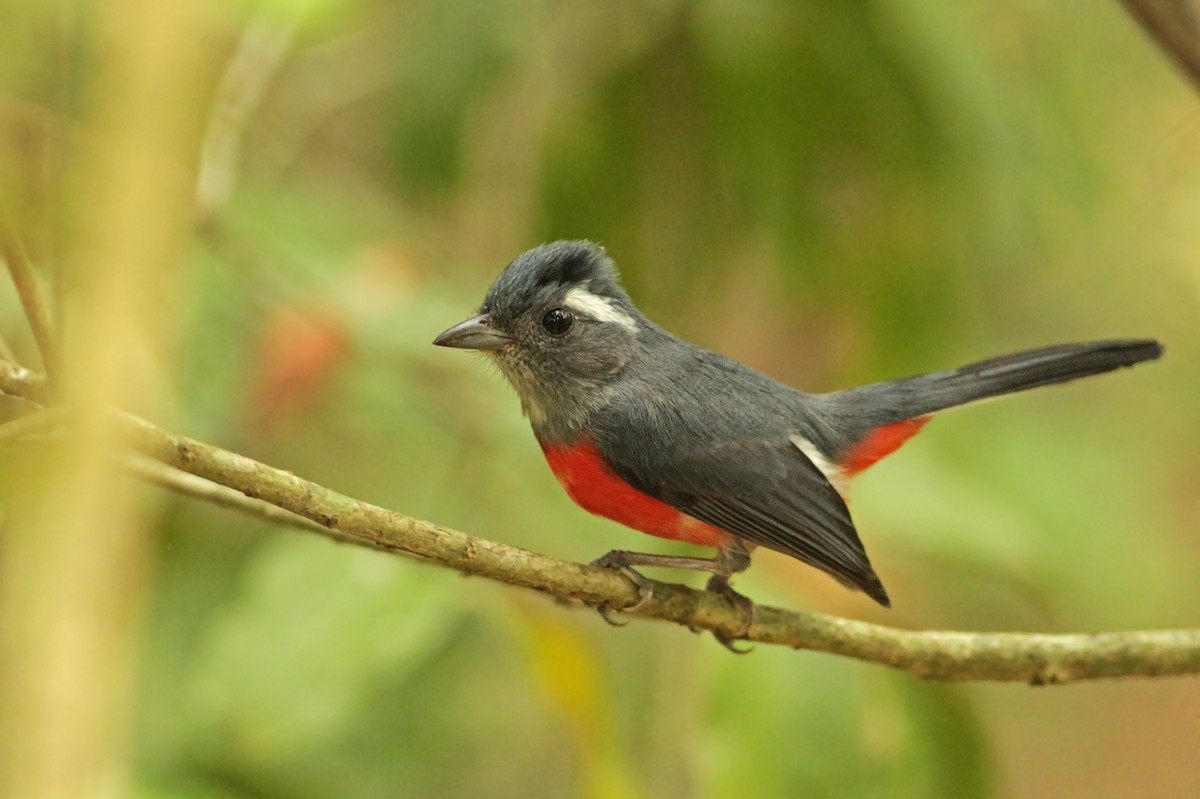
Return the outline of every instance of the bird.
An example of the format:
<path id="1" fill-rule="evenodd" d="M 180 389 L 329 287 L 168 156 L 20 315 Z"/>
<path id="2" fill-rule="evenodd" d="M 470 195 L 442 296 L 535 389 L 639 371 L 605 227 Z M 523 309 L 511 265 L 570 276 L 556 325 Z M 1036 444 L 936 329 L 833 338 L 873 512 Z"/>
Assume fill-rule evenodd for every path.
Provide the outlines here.
<path id="1" fill-rule="evenodd" d="M 857 532 L 845 499 L 851 480 L 920 431 L 936 412 L 998 396 L 1102 373 L 1161 357 L 1163 346 L 1155 339 L 1112 339 L 1049 346 L 991 358 L 957 368 L 824 393 L 798 391 L 729 358 L 677 337 L 645 317 L 622 287 L 615 264 L 602 247 L 588 241 L 554 241 L 529 250 L 510 262 L 493 282 L 476 314 L 436 336 L 435 345 L 477 351 L 490 357 L 515 390 L 550 469 L 572 500 L 584 509 L 650 535 L 716 549 L 713 558 L 614 550 L 593 562 L 625 573 L 640 589 L 639 607 L 652 593 L 652 583 L 634 567 L 671 567 L 708 572 L 707 590 L 747 606 L 753 623 L 753 603 L 732 589 L 729 579 L 749 566 L 752 552 L 761 546 L 802 561 L 888 608 L 892 603 Z"/>

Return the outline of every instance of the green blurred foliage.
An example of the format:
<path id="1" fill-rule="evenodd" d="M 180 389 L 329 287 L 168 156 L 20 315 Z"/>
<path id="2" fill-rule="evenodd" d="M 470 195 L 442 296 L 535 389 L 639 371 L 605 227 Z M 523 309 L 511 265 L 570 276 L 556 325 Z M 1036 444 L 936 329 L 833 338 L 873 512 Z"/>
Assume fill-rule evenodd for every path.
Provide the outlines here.
<path id="1" fill-rule="evenodd" d="M 606 243 L 643 309 L 680 332 L 811 390 L 891 377 L 1059 339 L 1148 334 L 1168 341 L 1168 360 L 1132 373 L 950 415 L 862 480 L 852 509 L 898 608 L 889 616 L 805 569 L 766 553 L 738 585 L 758 599 L 914 626 L 1054 630 L 1193 625 L 1200 612 L 1196 492 L 1200 213 L 1197 100 L 1115 3 L 643 1 L 619 4 L 236 0 L 211 6 L 211 108 L 189 110 L 232 149 L 205 150 L 197 172 L 231 187 L 201 210 L 191 259 L 181 272 L 173 427 L 373 502 L 512 544 L 586 562 L 613 547 L 665 548 L 575 510 L 550 476 L 506 386 L 481 360 L 429 347 L 433 334 L 468 314 L 495 273 L 523 248 L 558 237 L 587 237 Z M 289 532 L 179 499 L 162 520 L 157 597 L 147 622 L 138 718 L 138 795 L 147 799 L 379 797 L 734 797 L 1196 796 L 1200 764 L 1168 744 L 1200 735 L 1200 699 L 1193 684 L 1088 686 L 1065 700 L 1053 691 L 936 686 L 839 659 L 763 648 L 742 659 L 682 630 L 644 623 L 613 631 L 598 619 L 498 585 Z M 0 5 L 0 176 L 7 209 L 41 263 L 53 267 L 62 204 L 72 201 L 67 156 L 89 136 L 78 124 L 88 4 Z M 14 301 L 0 292 L 0 330 L 23 357 L 33 352 Z M 1140 696 L 1163 713 L 1125 722 Z"/>

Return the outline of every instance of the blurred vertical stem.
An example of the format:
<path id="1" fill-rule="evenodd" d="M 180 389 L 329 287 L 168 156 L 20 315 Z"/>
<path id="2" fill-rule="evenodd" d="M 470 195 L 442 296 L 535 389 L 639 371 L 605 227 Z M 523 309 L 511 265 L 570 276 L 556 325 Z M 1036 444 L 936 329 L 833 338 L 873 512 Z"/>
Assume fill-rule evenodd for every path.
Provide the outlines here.
<path id="1" fill-rule="evenodd" d="M 31 265 L 20 239 L 19 231 L 10 228 L 10 221 L 7 207 L 0 207 L 0 213 L 4 217 L 0 226 L 0 261 L 4 262 L 23 307 L 41 356 L 47 375 L 52 379 L 56 378 L 58 366 L 52 338 L 52 327 L 48 309 L 40 291 Z"/>
<path id="2" fill-rule="evenodd" d="M 204 4 L 113 0 L 78 12 L 91 25 L 90 60 L 84 70 L 87 127 L 69 179 L 67 242 L 60 331 L 61 396 L 73 433 L 52 449 L 19 448 L 13 456 L 9 509 L 0 543 L 0 708 L 0 794 L 25 799 L 128 796 L 129 723 L 140 618 L 148 584 L 150 507 L 108 455 L 118 433 L 104 407 L 154 407 L 156 366 L 166 331 L 159 322 L 170 318 L 167 270 L 179 259 L 187 228 L 195 157 L 201 44 L 198 12 Z"/>
<path id="3" fill-rule="evenodd" d="M 1196 0 L 1120 0 L 1126 9 L 1171 58 L 1199 92 L 1200 90 L 1200 2 Z"/>

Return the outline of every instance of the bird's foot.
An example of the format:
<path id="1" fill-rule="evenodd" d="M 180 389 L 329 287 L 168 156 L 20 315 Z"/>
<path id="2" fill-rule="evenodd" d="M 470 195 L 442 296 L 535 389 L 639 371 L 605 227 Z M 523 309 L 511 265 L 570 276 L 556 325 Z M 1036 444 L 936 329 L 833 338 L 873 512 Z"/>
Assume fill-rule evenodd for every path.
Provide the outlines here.
<path id="1" fill-rule="evenodd" d="M 613 612 L 635 612 L 645 606 L 653 597 L 653 581 L 638 572 L 629 564 L 624 551 L 614 550 L 591 562 L 591 565 L 615 570 L 627 577 L 638 589 L 639 593 L 638 600 L 633 604 L 623 608 L 615 609 L 607 604 L 598 605 L 596 609 L 601 617 L 609 624 L 616 627 L 624 626 L 629 622 L 616 620 L 612 615 Z"/>
<path id="2" fill-rule="evenodd" d="M 714 631 L 714 638 L 726 648 L 736 654 L 746 654 L 753 650 L 752 646 L 742 649 L 737 647 L 735 642 L 747 635 L 757 619 L 757 608 L 753 601 L 744 595 L 732 589 L 728 577 L 715 573 L 708 581 L 706 587 L 707 591 L 726 598 L 735 608 L 743 611 L 746 617 L 746 621 L 743 627 L 737 634 L 730 636 Z"/>

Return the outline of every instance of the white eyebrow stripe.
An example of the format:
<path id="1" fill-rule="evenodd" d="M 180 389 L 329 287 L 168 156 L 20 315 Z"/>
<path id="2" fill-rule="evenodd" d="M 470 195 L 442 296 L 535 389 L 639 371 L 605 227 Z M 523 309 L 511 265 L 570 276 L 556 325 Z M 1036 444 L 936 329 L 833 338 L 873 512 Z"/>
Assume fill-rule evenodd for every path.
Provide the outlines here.
<path id="1" fill-rule="evenodd" d="M 598 321 L 617 323 L 631 332 L 636 332 L 637 325 L 634 319 L 614 304 L 612 300 L 592 293 L 581 287 L 576 287 L 569 290 L 563 301 L 565 305 L 586 315 Z"/>

